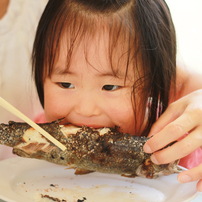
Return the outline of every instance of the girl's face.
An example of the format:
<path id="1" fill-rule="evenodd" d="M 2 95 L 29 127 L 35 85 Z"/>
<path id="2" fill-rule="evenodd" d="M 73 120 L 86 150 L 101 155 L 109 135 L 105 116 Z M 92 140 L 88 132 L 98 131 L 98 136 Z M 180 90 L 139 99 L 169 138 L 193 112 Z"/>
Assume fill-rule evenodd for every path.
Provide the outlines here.
<path id="1" fill-rule="evenodd" d="M 60 46 L 59 57 L 55 64 L 51 77 L 46 77 L 44 84 L 44 108 L 47 121 L 53 121 L 64 117 L 63 124 L 67 123 L 71 123 L 78 126 L 86 125 L 93 128 L 108 127 L 113 127 L 118 126 L 120 131 L 135 134 L 135 121 L 132 103 L 131 99 L 132 87 L 134 83 L 134 74 L 132 68 L 129 66 L 127 77 L 125 81 L 125 68 L 119 68 L 126 66 L 126 58 L 123 54 L 123 50 L 119 49 L 120 51 L 115 54 L 117 60 L 113 58 L 113 64 L 113 68 L 117 74 L 114 76 L 109 57 L 108 47 L 104 44 L 108 44 L 107 37 L 103 36 L 104 37 L 94 38 L 90 44 L 88 41 L 88 47 L 84 44 L 85 42 L 79 44 L 72 54 L 69 68 L 67 68 L 67 49 L 64 44 Z"/>

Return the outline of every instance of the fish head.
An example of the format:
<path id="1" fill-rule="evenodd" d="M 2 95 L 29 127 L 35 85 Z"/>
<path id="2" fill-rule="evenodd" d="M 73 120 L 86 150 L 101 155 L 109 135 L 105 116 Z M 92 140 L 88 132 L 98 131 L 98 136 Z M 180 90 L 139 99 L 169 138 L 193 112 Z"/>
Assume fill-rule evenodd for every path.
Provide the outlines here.
<path id="1" fill-rule="evenodd" d="M 137 175 L 143 177 L 153 179 L 157 178 L 161 176 L 169 175 L 175 173 L 179 173 L 181 170 L 182 169 L 178 166 L 179 160 L 177 160 L 173 162 L 166 164 L 164 164 L 158 165 L 152 162 L 150 157 L 148 157 L 143 164 L 141 164 L 138 168 L 136 172 Z"/>

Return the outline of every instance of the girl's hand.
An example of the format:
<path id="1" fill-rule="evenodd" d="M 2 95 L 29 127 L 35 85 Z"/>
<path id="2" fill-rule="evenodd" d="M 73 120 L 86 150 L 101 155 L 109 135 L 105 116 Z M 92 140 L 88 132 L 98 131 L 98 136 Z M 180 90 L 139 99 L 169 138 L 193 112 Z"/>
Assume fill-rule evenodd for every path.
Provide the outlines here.
<path id="1" fill-rule="evenodd" d="M 150 132 L 149 137 L 153 136 L 144 146 L 144 151 L 148 153 L 154 153 L 151 157 L 152 161 L 157 164 L 165 164 L 181 158 L 186 156 L 192 152 L 199 147 L 202 147 L 202 90 L 197 90 L 178 100 L 169 105 L 167 109 L 152 127 Z M 178 180 L 183 183 L 193 181 L 199 180 L 197 187 L 197 191 L 202 191 L 202 164 L 197 167 L 181 172 L 178 176 Z M 170 143 L 175 142 L 173 141 L 178 141 L 172 145 L 162 150 L 158 151 Z M 188 134 L 185 136 L 183 135 Z"/>

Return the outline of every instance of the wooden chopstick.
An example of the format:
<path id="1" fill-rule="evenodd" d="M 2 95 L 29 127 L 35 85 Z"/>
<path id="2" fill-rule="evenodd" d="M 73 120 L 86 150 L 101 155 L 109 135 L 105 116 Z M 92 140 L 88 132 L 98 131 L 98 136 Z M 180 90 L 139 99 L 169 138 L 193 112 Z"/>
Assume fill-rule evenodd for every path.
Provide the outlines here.
<path id="1" fill-rule="evenodd" d="M 6 109 L 13 114 L 27 123 L 40 133 L 50 141 L 58 147 L 63 151 L 67 148 L 66 147 L 53 137 L 42 128 L 34 122 L 21 112 L 5 100 L 1 97 L 0 98 L 0 104 L 2 107 Z"/>

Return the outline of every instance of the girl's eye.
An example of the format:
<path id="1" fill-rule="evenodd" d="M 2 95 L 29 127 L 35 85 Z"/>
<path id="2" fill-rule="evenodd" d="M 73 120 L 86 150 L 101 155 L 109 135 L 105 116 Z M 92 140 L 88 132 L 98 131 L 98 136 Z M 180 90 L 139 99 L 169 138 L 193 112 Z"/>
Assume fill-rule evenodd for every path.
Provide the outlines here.
<path id="1" fill-rule="evenodd" d="M 63 88 L 68 88 L 66 89 L 70 88 L 74 88 L 73 84 L 69 83 L 65 83 L 61 82 L 62 83 L 57 83 Z"/>
<path id="2" fill-rule="evenodd" d="M 120 88 L 120 86 L 116 85 L 104 85 L 102 89 L 108 91 L 112 91 L 116 90 Z"/>

